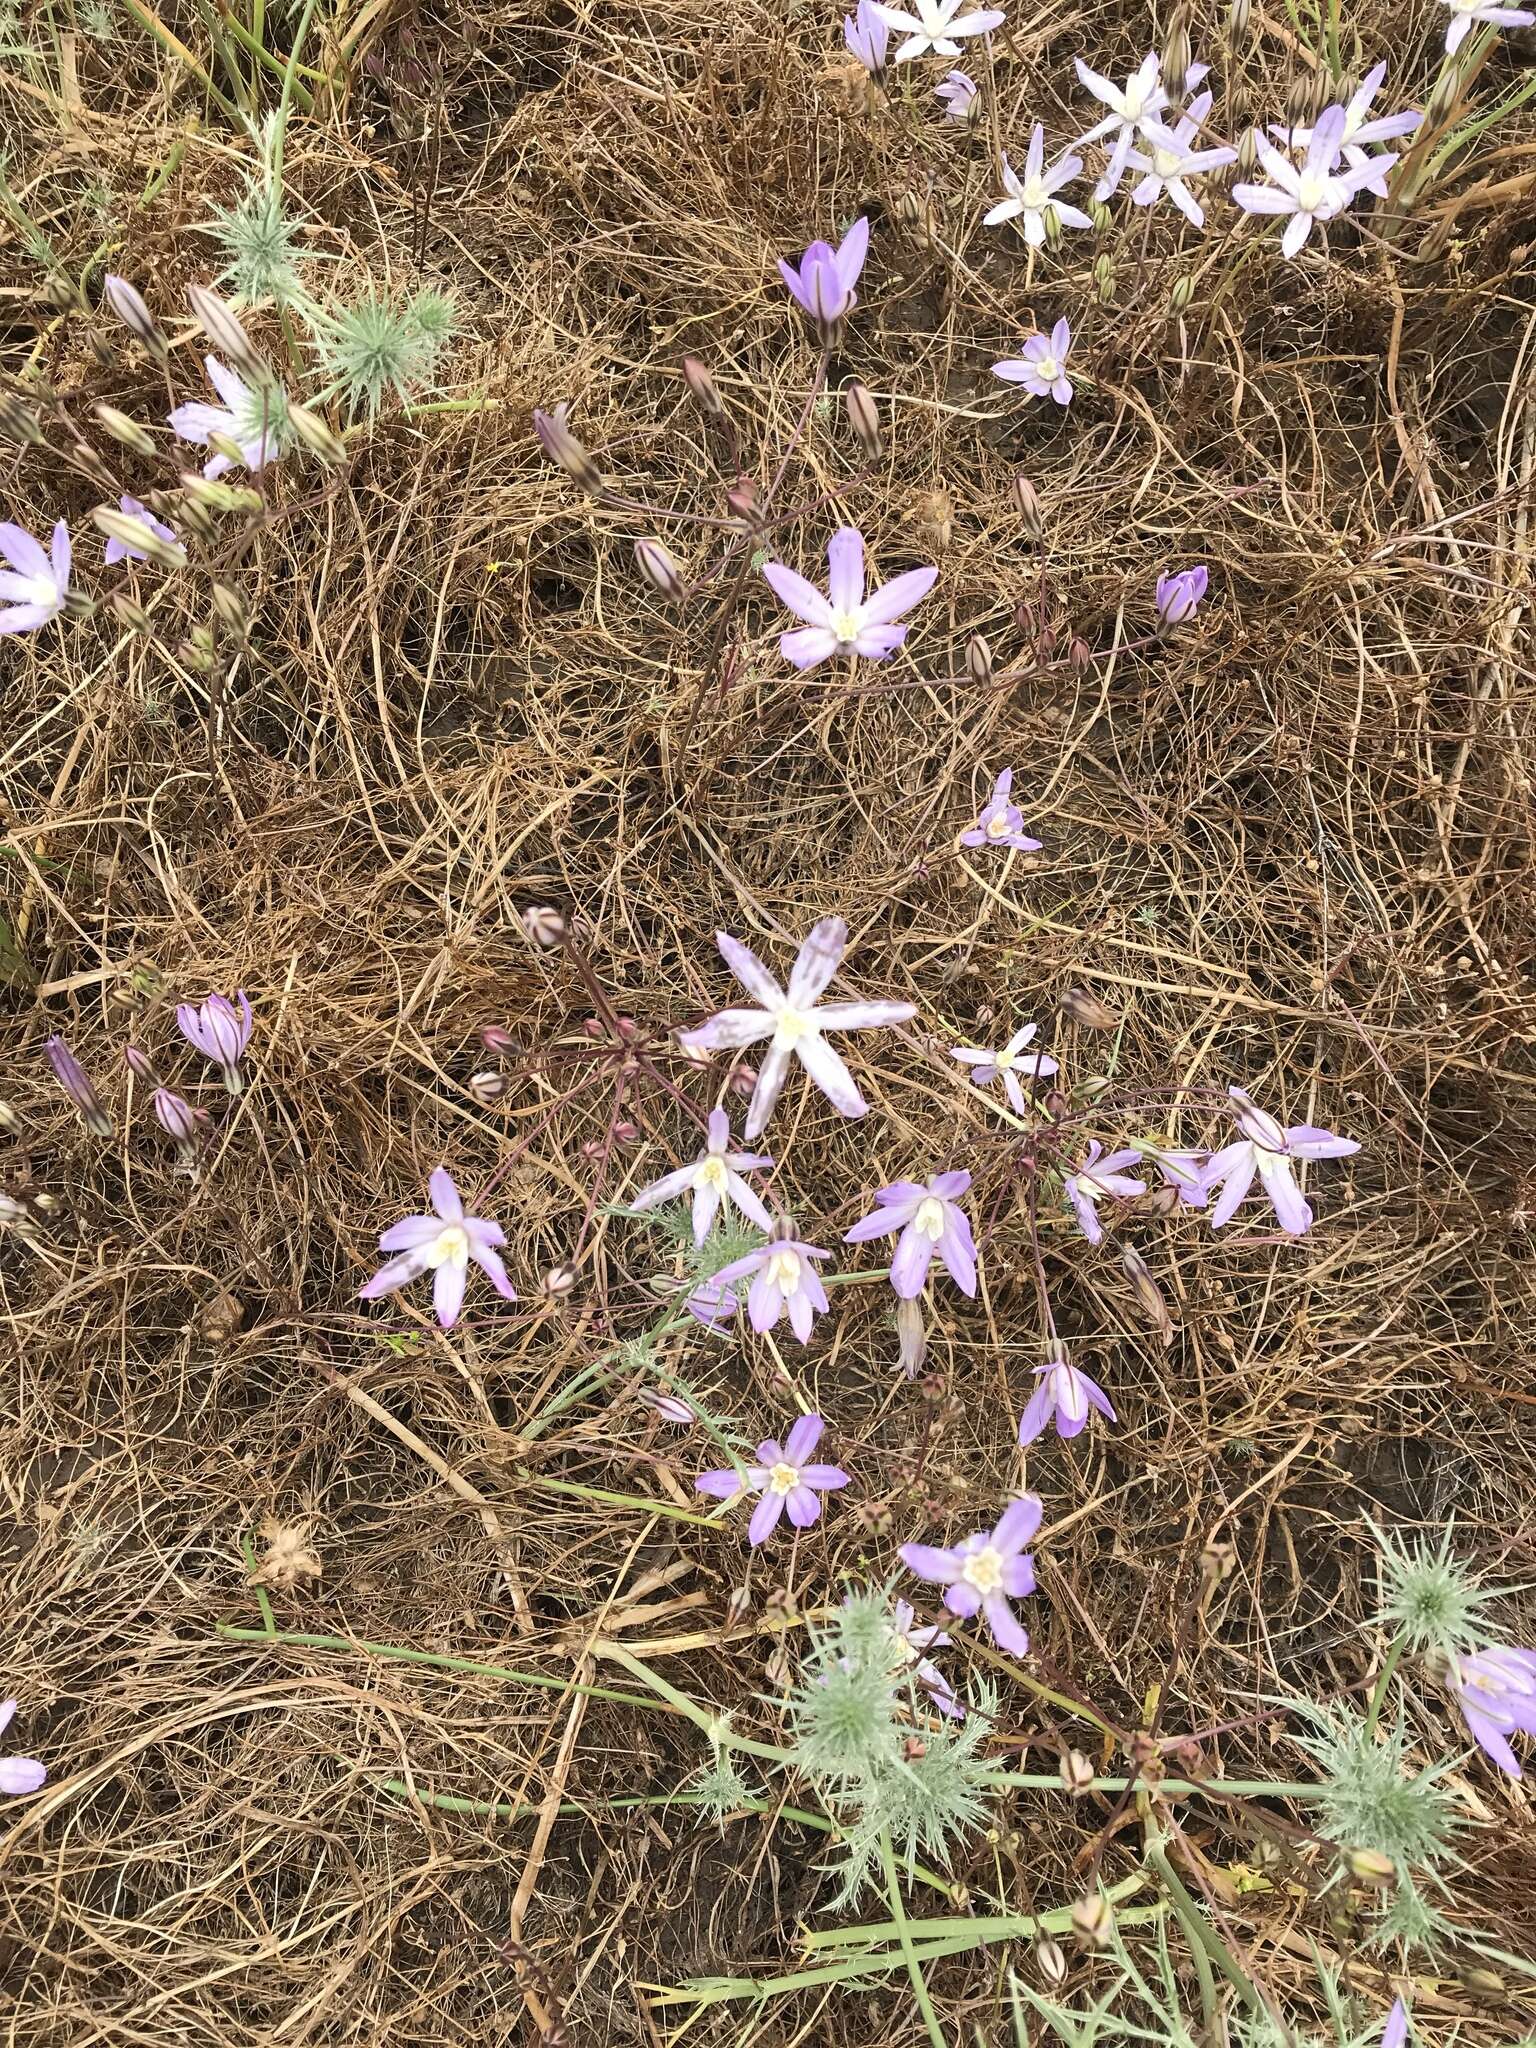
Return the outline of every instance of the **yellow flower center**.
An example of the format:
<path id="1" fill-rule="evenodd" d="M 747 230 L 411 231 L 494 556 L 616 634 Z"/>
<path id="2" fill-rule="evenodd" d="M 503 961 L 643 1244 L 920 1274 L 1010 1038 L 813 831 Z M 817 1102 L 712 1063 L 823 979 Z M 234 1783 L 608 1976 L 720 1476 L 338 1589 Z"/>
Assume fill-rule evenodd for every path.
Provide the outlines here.
<path id="1" fill-rule="evenodd" d="M 942 1235 L 945 1227 L 945 1212 L 943 1202 L 938 1198 L 929 1195 L 920 1204 L 914 1216 L 914 1226 L 919 1234 L 936 1243 Z"/>
<path id="2" fill-rule="evenodd" d="M 1037 373 L 1041 379 L 1047 382 L 1053 382 L 1062 374 L 1060 365 L 1053 355 L 1047 354 L 1037 358 L 1035 366 Z"/>
<path id="3" fill-rule="evenodd" d="M 965 1559 L 961 1575 L 963 1580 L 984 1596 L 997 1592 L 1001 1586 L 1004 1560 L 996 1548 L 989 1544 Z"/>
<path id="4" fill-rule="evenodd" d="M 783 1294 L 788 1295 L 798 1291 L 801 1278 L 801 1260 L 798 1254 L 786 1248 L 781 1248 L 773 1253 L 768 1263 L 767 1273 L 770 1281 L 777 1285 Z"/>
<path id="5" fill-rule="evenodd" d="M 462 1267 L 467 1264 L 469 1243 L 466 1231 L 459 1224 L 450 1224 L 443 1229 L 428 1249 L 428 1267 L 434 1269 L 445 1264 Z"/>
<path id="6" fill-rule="evenodd" d="M 1020 1054 L 1006 1048 L 993 1055 L 991 1064 L 1000 1071 L 1006 1071 L 1012 1068 Z"/>
<path id="7" fill-rule="evenodd" d="M 1000 839 L 1008 834 L 1011 825 L 1005 811 L 992 817 L 988 822 L 985 828 L 985 835 L 991 839 Z"/>
<path id="8" fill-rule="evenodd" d="M 1020 194 L 1025 210 L 1040 212 L 1051 203 L 1051 196 L 1046 189 L 1042 178 L 1038 176 L 1028 176 L 1023 180 Z"/>
<path id="9" fill-rule="evenodd" d="M 1325 200 L 1328 183 L 1322 173 L 1313 170 L 1303 172 L 1299 180 L 1297 202 L 1299 211 L 1315 214 Z"/>
<path id="10" fill-rule="evenodd" d="M 768 1469 L 768 1490 L 777 1496 L 785 1496 L 799 1484 L 799 1471 L 785 1462 L 781 1461 Z"/>
<path id="11" fill-rule="evenodd" d="M 717 1154 L 711 1153 L 698 1164 L 694 1178 L 694 1187 L 707 1187 L 723 1193 L 727 1184 L 727 1169 L 723 1159 Z"/>
<path id="12" fill-rule="evenodd" d="M 1165 181 L 1174 177 L 1177 173 L 1181 159 L 1180 155 L 1162 147 L 1154 147 L 1152 162 L 1154 174 Z"/>
<path id="13" fill-rule="evenodd" d="M 787 1050 L 793 1048 L 802 1038 L 815 1032 L 816 1028 L 814 1021 L 808 1014 L 797 1011 L 786 1005 L 778 1014 L 774 1042 L 776 1047 Z"/>
<path id="14" fill-rule="evenodd" d="M 845 646 L 852 645 L 861 630 L 861 620 L 856 612 L 845 610 L 841 611 L 833 609 L 831 629 L 840 644 Z"/>

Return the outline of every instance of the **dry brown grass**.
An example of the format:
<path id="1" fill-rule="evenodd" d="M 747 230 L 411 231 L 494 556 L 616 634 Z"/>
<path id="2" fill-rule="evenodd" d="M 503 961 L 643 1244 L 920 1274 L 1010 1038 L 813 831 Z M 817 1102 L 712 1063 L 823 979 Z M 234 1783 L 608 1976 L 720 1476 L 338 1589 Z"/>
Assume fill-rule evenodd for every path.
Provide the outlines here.
<path id="1" fill-rule="evenodd" d="M 297 462 L 271 475 L 271 517 L 230 575 L 257 614 L 252 646 L 217 694 L 166 651 L 206 607 L 206 577 L 142 577 L 168 627 L 150 648 L 109 620 L 0 645 L 0 902 L 38 979 L 4 993 L 5 1191 L 51 1204 L 34 1244 L 0 1241 L 7 1691 L 52 1780 L 0 1836 L 0 1952 L 8 2044 L 260 2044 L 536 2040 L 661 2041 L 643 1984 L 783 1965 L 820 1896 L 821 1840 L 793 1825 L 604 1803 L 681 1786 L 701 1748 L 674 1720 L 561 1690 L 622 1639 L 699 1696 L 760 1717 L 779 1589 L 803 1610 L 886 1572 L 914 1523 L 973 1527 L 1018 1477 L 1012 1430 L 1040 1345 L 1027 1228 L 984 1109 L 958 1094 L 944 1047 L 1091 987 L 1125 1015 L 1118 1039 L 1056 1031 L 1070 1077 L 1108 1071 L 1120 1100 L 1246 1080 L 1269 1102 L 1363 1137 L 1359 1160 L 1315 1175 L 1312 1239 L 1132 1220 L 1180 1323 L 1167 1354 L 1136 1325 L 1117 1263 L 1051 1220 L 1044 1255 L 1060 1326 L 1113 1392 L 1123 1426 L 1029 1455 L 1051 1535 L 1031 1616 L 1043 1673 L 1134 1729 L 1159 1691 L 1165 1731 L 1235 1724 L 1202 1748 L 1227 1771 L 1299 1768 L 1276 1695 L 1359 1696 L 1374 1664 L 1369 1516 L 1434 1529 L 1452 1512 L 1466 1552 L 1510 1580 L 1533 1580 L 1530 486 L 1533 318 L 1516 201 L 1461 204 L 1448 251 L 1336 236 L 1327 265 L 1236 259 L 1224 223 L 1191 254 L 1125 229 L 1114 307 L 1091 309 L 1089 237 L 1038 269 L 976 223 L 993 183 L 986 149 L 919 113 L 871 117 L 828 61 L 835 11 L 660 9 L 542 3 L 374 21 L 343 92 L 289 132 L 289 175 L 338 286 L 380 273 L 452 283 L 471 323 L 450 394 L 484 406 L 381 423 L 338 483 Z M 846 1125 L 793 1084 L 770 1132 L 784 1201 L 834 1243 L 871 1187 L 921 1161 L 980 1156 L 986 1286 L 974 1308 L 946 1293 L 928 1395 L 896 1378 L 889 1318 L 862 1291 L 791 1365 L 889 1529 L 845 1508 L 754 1562 L 747 1619 L 725 1624 L 745 1545 L 685 1520 L 693 1455 L 619 1387 L 528 1433 L 572 1373 L 647 1323 L 656 1239 L 591 1209 L 614 1087 L 582 1029 L 593 1005 L 571 959 L 529 945 L 519 911 L 554 900 L 584 919 L 600 984 L 686 1083 L 666 1030 L 726 998 L 709 934 L 724 923 L 781 963 L 814 916 L 841 909 L 857 932 L 849 982 L 921 1003 L 917 1026 L 860 1043 L 870 1119 Z M 715 511 L 718 466 L 675 372 L 685 349 L 708 358 L 764 481 L 792 432 L 815 361 L 771 277 L 772 259 L 865 209 L 876 224 L 863 305 L 841 363 L 882 395 L 891 453 L 862 481 L 840 415 L 816 413 L 785 487 L 862 525 L 883 573 L 937 558 L 942 580 L 893 668 L 796 681 L 775 653 L 776 610 L 754 586 L 710 672 L 711 602 L 674 621 L 635 582 L 631 518 L 585 506 L 531 440 L 529 407 L 573 396 L 583 437 L 627 489 Z M 131 26 L 110 47 L 72 38 L 67 90 L 49 17 L 4 89 L 16 191 L 78 277 L 99 245 L 166 310 L 211 266 L 195 225 L 236 192 L 239 146 Z M 359 1310 L 374 1240 L 444 1159 L 507 1223 L 521 1303 L 436 1334 L 417 1295 Z M 177 1073 L 171 1001 L 239 984 L 258 1007 L 250 1090 L 225 1112 L 201 1183 L 179 1178 L 120 1065 L 130 1038 Z M 94 401 L 162 414 L 156 378 L 89 315 L 54 313 L 14 231 L 6 239 L 5 356 L 84 422 Z M 1075 132 L 1069 56 L 1134 63 L 1146 29 L 1124 12 L 1015 20 L 989 81 L 996 134 Z M 1025 1795 L 956 1865 L 976 1896 L 1024 1909 L 1076 1891 L 1109 1808 Z M 1142 633 L 1159 568 L 1208 560 L 1213 594 L 1197 634 L 1090 670 L 1026 661 L 1041 569 L 1019 539 L 1008 486 L 1022 467 L 1043 496 L 1056 649 Z M 1531 1949 L 1529 1802 L 1477 1763 L 1454 1782 L 1480 1818 L 1452 1917 L 1518 1955 Z M 918 2040 L 905 1991 L 888 1986 L 707 2021 L 698 2041 Z M 1255 1969 L 1306 1998 L 1305 1931 L 1350 1957 L 1305 1851 L 1282 1888 L 1237 1899 L 1231 1919 Z M 538 1670 L 554 1691 L 216 1633 L 259 1621 L 247 1560 L 288 1533 L 265 1570 L 279 1626 Z M 999 395 L 987 365 L 1064 308 L 1093 379 L 1064 419 Z M 949 852 L 989 774 L 1009 762 L 1046 852 L 977 883 Z M 101 590 L 87 514 L 102 492 L 61 462 L 54 448 L 3 454 L 5 511 L 37 531 L 63 512 Z M 1418 1984 L 1422 2022 L 1494 2041 L 1532 2030 L 1531 1994 L 1469 1990 L 1452 1961 Z M 768 1351 L 750 1340 L 703 1367 L 723 1410 L 751 1434 L 786 1407 Z M 603 1202 L 661 1172 L 688 1134 L 645 1076 Z M 1261 30 L 1217 127 L 1281 105 L 1297 57 L 1289 29 L 1257 10 Z M 1439 23 L 1421 6 L 1372 14 L 1398 100 L 1423 102 Z M 121 1136 L 87 1140 L 40 1057 L 56 1029 L 101 1079 Z M 994 1957 L 936 1974 L 949 2024 L 1004 2042 Z M 466 1091 L 491 1020 L 531 1049 L 497 1109 Z M 1074 1731 L 1005 1683 L 1002 1727 L 1046 1768 Z M 387 1779 L 544 1810 L 510 1824 L 401 1804 Z M 1510 123 L 1485 140 L 1476 175 L 1520 181 L 1529 141 Z M 972 630 L 1024 676 L 989 694 L 962 680 Z M 1241 1824 L 1190 1823 L 1215 1872 L 1252 1852 Z M 814 571 L 833 519 L 823 510 L 782 536 L 786 559 Z M 898 224 L 899 196 L 934 186 L 939 248 Z M 1428 1760 L 1460 1740 L 1441 1699 L 1414 1709 Z M 578 1256 L 579 1286 L 564 1305 L 540 1300 L 539 1274 Z M 177 393 L 196 384 L 196 338 L 179 333 Z M 1211 1545 L 1232 1574 L 1191 1608 Z M 599 1508 L 549 1481 L 658 1503 Z M 1134 1835 L 1116 1832 L 1101 1867 L 1134 1868 Z M 1179 275 L 1196 279 L 1185 318 L 1164 318 Z"/>

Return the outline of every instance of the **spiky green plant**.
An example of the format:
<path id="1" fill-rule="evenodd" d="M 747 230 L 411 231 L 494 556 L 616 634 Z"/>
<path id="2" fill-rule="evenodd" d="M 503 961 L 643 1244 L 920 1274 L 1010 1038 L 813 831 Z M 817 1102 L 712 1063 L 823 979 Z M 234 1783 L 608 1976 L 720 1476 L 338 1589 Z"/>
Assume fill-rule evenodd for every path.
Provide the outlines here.
<path id="1" fill-rule="evenodd" d="M 432 384 L 440 359 L 456 333 L 456 312 L 449 297 L 429 288 L 403 300 L 372 284 L 350 305 L 335 303 L 309 314 L 311 331 L 325 384 L 324 396 L 340 398 L 349 415 L 375 416 L 390 395 L 403 403 Z"/>
<path id="2" fill-rule="evenodd" d="M 1437 1544 L 1424 1539 L 1413 1544 L 1378 1530 L 1382 1601 L 1376 1619 L 1415 1654 L 1437 1653 L 1448 1658 L 1481 1647 L 1498 1633 L 1485 1617 L 1485 1607 L 1500 1596 L 1500 1590 L 1482 1586 L 1477 1576 L 1452 1553 L 1452 1531 L 1448 1526 Z"/>

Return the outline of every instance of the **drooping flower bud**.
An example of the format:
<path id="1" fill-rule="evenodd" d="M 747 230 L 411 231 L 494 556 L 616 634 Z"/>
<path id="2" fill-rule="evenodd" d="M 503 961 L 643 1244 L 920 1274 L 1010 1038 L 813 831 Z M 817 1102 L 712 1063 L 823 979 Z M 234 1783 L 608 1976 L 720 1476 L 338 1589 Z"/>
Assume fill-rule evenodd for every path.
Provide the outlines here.
<path id="1" fill-rule="evenodd" d="M 497 1025 L 488 1025 L 481 1028 L 479 1035 L 482 1044 L 488 1052 L 502 1056 L 514 1056 L 522 1050 L 519 1041 L 504 1027 Z"/>
<path id="2" fill-rule="evenodd" d="M 294 436 L 306 450 L 328 466 L 341 467 L 347 462 L 347 452 L 344 444 L 319 414 L 308 407 L 290 402 L 287 417 Z"/>
<path id="3" fill-rule="evenodd" d="M 897 1303 L 895 1318 L 899 1345 L 898 1362 L 909 1378 L 915 1378 L 922 1369 L 926 1359 L 928 1346 L 922 1300 L 901 1298 Z"/>
<path id="4" fill-rule="evenodd" d="M 218 294 L 200 285 L 188 286 L 188 298 L 195 316 L 211 344 L 228 360 L 230 365 L 252 390 L 259 391 L 276 383 L 273 370 L 251 341 L 236 313 Z"/>
<path id="5" fill-rule="evenodd" d="M 178 570 L 186 568 L 188 559 L 184 548 L 173 539 L 168 541 L 144 519 L 124 512 L 115 507 L 102 506 L 92 509 L 92 522 L 107 538 L 119 541 L 125 547 L 167 569 Z"/>
<path id="6" fill-rule="evenodd" d="M 116 488 L 116 481 L 113 474 L 97 451 L 84 441 L 74 440 L 70 450 L 70 459 L 73 465 L 99 488 L 109 492 Z"/>
<path id="7" fill-rule="evenodd" d="M 636 541 L 634 551 L 637 566 L 647 582 L 665 599 L 673 603 L 681 603 L 686 595 L 686 586 L 676 561 L 662 542 L 653 538 L 643 538 Z"/>
<path id="8" fill-rule="evenodd" d="M 35 414 L 13 393 L 0 393 L 0 438 L 13 445 L 22 447 L 42 444 L 44 440 L 43 430 Z"/>
<path id="9" fill-rule="evenodd" d="M 762 508 L 758 490 L 755 480 L 742 474 L 725 492 L 726 501 L 732 513 L 749 529 L 759 527 L 762 519 Z"/>
<path id="10" fill-rule="evenodd" d="M 1110 1901 L 1100 1892 L 1093 1892 L 1077 1900 L 1071 1908 L 1071 1922 L 1074 1933 L 1087 1947 L 1096 1948 L 1107 1946 L 1112 1936 L 1114 1917 Z"/>
<path id="11" fill-rule="evenodd" d="M 1171 102 L 1176 102 L 1183 98 L 1192 59 L 1190 36 L 1190 12 L 1185 0 L 1180 0 L 1171 12 L 1160 55 L 1160 77 Z"/>
<path id="12" fill-rule="evenodd" d="M 472 1075 L 467 1084 L 467 1090 L 475 1101 L 484 1107 L 491 1107 L 503 1099 L 508 1091 L 508 1083 L 505 1076 L 495 1070 L 481 1070 Z"/>
<path id="13" fill-rule="evenodd" d="M 1227 26 L 1229 46 L 1235 51 L 1239 51 L 1248 40 L 1251 30 L 1251 0 L 1231 0 L 1228 13 Z"/>
<path id="14" fill-rule="evenodd" d="M 135 1077 L 151 1086 L 158 1086 L 158 1078 L 147 1056 L 136 1047 L 129 1045 L 124 1052 L 125 1062 Z"/>
<path id="15" fill-rule="evenodd" d="M 1248 181 L 1252 179 L 1258 163 L 1258 146 L 1260 138 L 1256 129 L 1249 126 L 1239 139 L 1235 173 L 1240 180 Z"/>
<path id="16" fill-rule="evenodd" d="M 698 1419 L 695 1410 L 679 1396 L 656 1389 L 644 1388 L 639 1391 L 638 1400 L 660 1418 L 680 1427 L 689 1427 Z"/>
<path id="17" fill-rule="evenodd" d="M 1165 1348 L 1173 1343 L 1174 1325 L 1164 1297 L 1144 1258 L 1133 1246 L 1127 1246 L 1122 1253 L 1122 1267 L 1131 1283 L 1138 1306 L 1148 1322 L 1160 1335 Z"/>
<path id="18" fill-rule="evenodd" d="M 985 687 L 992 682 L 994 671 L 993 657 L 988 641 L 977 632 L 968 638 L 966 646 L 966 662 L 968 677 L 979 687 Z"/>
<path id="19" fill-rule="evenodd" d="M 683 358 L 682 373 L 690 395 L 706 418 L 719 422 L 727 418 L 726 408 L 712 377 L 704 363 L 697 356 L 688 355 Z"/>
<path id="20" fill-rule="evenodd" d="M 229 585 L 215 580 L 211 593 L 214 612 L 219 622 L 230 636 L 243 644 L 249 638 L 250 616 L 243 597 Z"/>
<path id="21" fill-rule="evenodd" d="M 162 1129 L 171 1137 L 184 1164 L 190 1164 L 195 1160 L 203 1127 L 207 1122 L 207 1113 L 194 1108 L 170 1089 L 157 1088 L 152 1098 L 153 1112 Z"/>
<path id="22" fill-rule="evenodd" d="M 118 592 L 110 598 L 110 609 L 118 621 L 126 630 L 145 637 L 151 636 L 152 628 L 149 616 L 140 605 L 124 593 Z"/>
<path id="23" fill-rule="evenodd" d="M 535 407 L 532 417 L 536 435 L 547 456 L 566 472 L 580 488 L 595 496 L 605 489 L 604 478 L 587 450 L 570 429 L 567 420 L 569 401 L 561 401 L 552 412 Z"/>
<path id="24" fill-rule="evenodd" d="M 45 1051 L 56 1077 L 66 1093 L 75 1104 L 88 1131 L 97 1138 L 110 1139 L 114 1133 L 114 1127 L 88 1076 L 70 1051 L 62 1036 L 54 1035 L 45 1042 Z"/>
<path id="25" fill-rule="evenodd" d="M 134 421 L 109 404 L 99 403 L 93 409 L 95 418 L 115 441 L 143 457 L 152 458 L 157 452 L 155 444 L 148 434 Z"/>
<path id="26" fill-rule="evenodd" d="M 1080 676 L 1086 676 L 1093 668 L 1093 652 L 1087 641 L 1079 635 L 1074 635 L 1069 642 L 1067 656 L 1074 673 Z"/>
<path id="27" fill-rule="evenodd" d="M 1097 1031 L 1114 1030 L 1120 1021 L 1117 1014 L 1089 991 L 1079 988 L 1072 988 L 1063 993 L 1059 1000 L 1059 1008 L 1067 1018 L 1085 1028 Z"/>
<path id="28" fill-rule="evenodd" d="M 103 301 L 108 310 L 137 337 L 146 349 L 159 361 L 163 362 L 168 354 L 168 345 L 140 293 L 129 281 L 117 274 L 107 273 L 103 280 Z"/>
<path id="29" fill-rule="evenodd" d="M 541 905 L 527 907 L 520 914 L 520 921 L 526 934 L 535 944 L 547 949 L 552 949 L 563 945 L 569 935 L 569 924 L 564 914 L 552 906 Z"/>
<path id="30" fill-rule="evenodd" d="M 576 1267 L 568 1262 L 552 1266 L 545 1271 L 542 1284 L 545 1295 L 551 1299 L 561 1299 L 569 1296 L 576 1287 L 578 1276 Z"/>
<path id="31" fill-rule="evenodd" d="M 884 450 L 878 409 L 873 395 L 861 381 L 851 380 L 844 388 L 845 407 L 851 429 L 864 455 L 872 461 L 878 459 Z"/>
<path id="32" fill-rule="evenodd" d="M 1060 1773 L 1063 1786 L 1070 1797 L 1080 1797 L 1090 1789 L 1095 1775 L 1094 1768 L 1089 1758 L 1079 1750 L 1070 1748 L 1062 1758 L 1060 1764 Z"/>
<path id="33" fill-rule="evenodd" d="M 1043 518 L 1039 496 L 1032 482 L 1021 473 L 1014 477 L 1013 491 L 1024 536 L 1033 545 L 1042 545 L 1044 537 Z"/>
<path id="34" fill-rule="evenodd" d="M 1043 1937 L 1035 1945 L 1034 1955 L 1036 1967 L 1043 1982 L 1051 1989 L 1059 1988 L 1066 1980 L 1068 1969 L 1067 1957 L 1058 1943 L 1049 1937 Z"/>

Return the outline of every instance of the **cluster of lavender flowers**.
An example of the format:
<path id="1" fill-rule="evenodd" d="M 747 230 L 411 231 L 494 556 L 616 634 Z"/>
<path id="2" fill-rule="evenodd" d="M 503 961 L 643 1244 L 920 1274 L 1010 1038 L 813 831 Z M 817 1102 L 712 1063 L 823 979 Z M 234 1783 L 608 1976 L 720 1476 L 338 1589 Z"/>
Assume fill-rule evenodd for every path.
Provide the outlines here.
<path id="1" fill-rule="evenodd" d="M 215 992 L 198 1004 L 183 1002 L 176 1007 L 176 1023 L 186 1041 L 219 1069 L 226 1092 L 237 1095 L 244 1084 L 240 1064 L 253 1032 L 253 1012 L 243 988 L 231 999 Z M 210 1122 L 208 1112 L 161 1083 L 148 1057 L 135 1046 L 127 1047 L 124 1058 L 131 1072 L 152 1089 L 151 1107 L 157 1121 L 175 1145 L 181 1165 L 194 1172 Z M 46 1040 L 45 1051 L 57 1080 L 76 1106 L 87 1129 L 98 1138 L 110 1139 L 114 1133 L 113 1123 L 92 1080 L 60 1034 Z"/>

